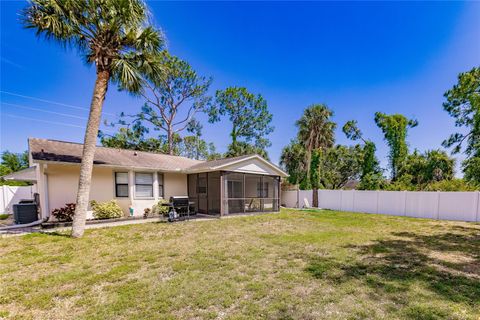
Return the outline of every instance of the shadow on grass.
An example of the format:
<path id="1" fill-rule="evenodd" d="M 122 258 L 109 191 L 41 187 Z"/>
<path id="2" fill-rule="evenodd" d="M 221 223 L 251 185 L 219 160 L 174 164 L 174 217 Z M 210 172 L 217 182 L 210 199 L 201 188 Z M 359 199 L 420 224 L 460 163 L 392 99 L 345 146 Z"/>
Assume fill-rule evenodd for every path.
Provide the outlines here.
<path id="1" fill-rule="evenodd" d="M 378 297 L 406 306 L 416 301 L 408 301 L 407 295 L 421 287 L 423 292 L 427 291 L 435 297 L 456 303 L 466 304 L 475 309 L 480 307 L 480 228 L 466 228 L 464 229 L 455 229 L 456 233 L 452 232 L 426 235 L 409 232 L 394 233 L 395 238 L 384 240 L 377 240 L 371 244 L 358 246 L 347 246 L 358 255 L 351 261 L 340 261 L 333 258 L 314 257 L 305 270 L 314 277 L 340 284 L 352 281 L 359 281 L 370 289 Z"/>

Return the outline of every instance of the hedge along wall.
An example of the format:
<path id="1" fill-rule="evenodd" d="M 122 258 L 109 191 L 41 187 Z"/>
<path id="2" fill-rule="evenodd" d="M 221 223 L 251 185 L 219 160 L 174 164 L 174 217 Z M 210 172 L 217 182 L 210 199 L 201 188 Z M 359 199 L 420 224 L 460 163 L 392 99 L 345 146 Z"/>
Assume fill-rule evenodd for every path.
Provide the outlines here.
<path id="1" fill-rule="evenodd" d="M 347 190 L 319 190 L 319 208 L 346 211 L 386 214 L 393 215 L 444 220 L 475 221 L 480 222 L 480 192 L 421 192 L 399 191 L 369 191 Z M 307 200 L 309 206 L 312 206 L 312 190 L 303 190 L 299 191 L 282 191 L 282 204 L 291 208 L 304 207 Z"/>

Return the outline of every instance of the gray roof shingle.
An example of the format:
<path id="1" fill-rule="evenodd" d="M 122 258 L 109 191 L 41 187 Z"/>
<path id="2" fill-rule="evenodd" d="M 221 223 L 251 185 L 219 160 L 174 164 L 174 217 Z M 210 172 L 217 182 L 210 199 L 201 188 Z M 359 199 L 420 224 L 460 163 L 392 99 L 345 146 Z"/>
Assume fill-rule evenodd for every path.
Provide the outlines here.
<path id="1" fill-rule="evenodd" d="M 148 152 L 102 147 L 98 146 L 95 151 L 94 164 L 101 165 L 142 168 L 169 171 L 179 171 L 184 170 L 192 166 L 203 162 L 204 161 L 195 160 L 184 157 Z M 80 163 L 83 149 L 83 145 L 79 143 L 66 142 L 62 141 L 36 138 L 29 138 L 29 149 L 32 155 L 33 160 L 42 161 L 49 161 L 73 163 Z"/>

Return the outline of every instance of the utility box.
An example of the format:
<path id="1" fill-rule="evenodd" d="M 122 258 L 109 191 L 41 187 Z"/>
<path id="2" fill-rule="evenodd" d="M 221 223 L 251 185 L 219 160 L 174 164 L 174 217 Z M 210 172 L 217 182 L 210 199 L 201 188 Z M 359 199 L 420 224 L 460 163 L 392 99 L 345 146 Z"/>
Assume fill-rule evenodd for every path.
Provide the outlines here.
<path id="1" fill-rule="evenodd" d="M 14 220 L 16 224 L 27 224 L 38 220 L 37 205 L 33 203 L 19 203 L 21 204 L 17 204 L 13 205 Z"/>

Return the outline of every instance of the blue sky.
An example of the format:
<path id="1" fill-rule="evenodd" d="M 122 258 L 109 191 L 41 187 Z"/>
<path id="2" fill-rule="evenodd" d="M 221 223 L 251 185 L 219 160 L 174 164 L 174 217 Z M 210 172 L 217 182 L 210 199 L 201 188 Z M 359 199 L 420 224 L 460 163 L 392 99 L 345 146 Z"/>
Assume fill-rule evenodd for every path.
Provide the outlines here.
<path id="1" fill-rule="evenodd" d="M 456 129 L 451 118 L 442 109 L 443 93 L 455 83 L 457 74 L 480 64 L 480 2 L 318 2 L 314 3 L 262 2 L 149 2 L 155 23 L 164 30 L 171 53 L 189 61 L 199 74 L 214 77 L 211 92 L 230 86 L 245 86 L 252 92 L 261 94 L 267 99 L 276 129 L 271 136 L 272 146 L 268 151 L 273 161 L 278 162 L 281 150 L 296 133 L 295 122 L 301 115 L 304 108 L 313 103 L 326 103 L 335 113 L 334 121 L 338 122 L 337 143 L 350 144 L 339 129 L 347 120 L 356 119 L 365 136 L 376 142 L 382 164 L 386 166 L 387 148 L 373 120 L 374 112 L 400 113 L 419 120 L 419 126 L 411 130 L 408 139 L 411 149 L 427 150 L 440 147 L 441 142 Z M 39 137 L 81 142 L 95 75 L 94 68 L 87 66 L 74 51 L 66 51 L 56 44 L 36 38 L 33 31 L 21 28 L 18 12 L 26 3 L 1 1 L 1 141 L 1 150 L 21 151 L 27 149 L 27 137 Z M 120 111 L 137 112 L 143 102 L 116 90 L 112 84 L 105 103 L 104 118 L 112 121 Z M 219 151 L 224 151 L 229 142 L 229 122 L 210 124 L 204 122 L 204 139 L 215 142 Z M 18 96 L 26 96 L 61 103 L 57 104 Z"/>

